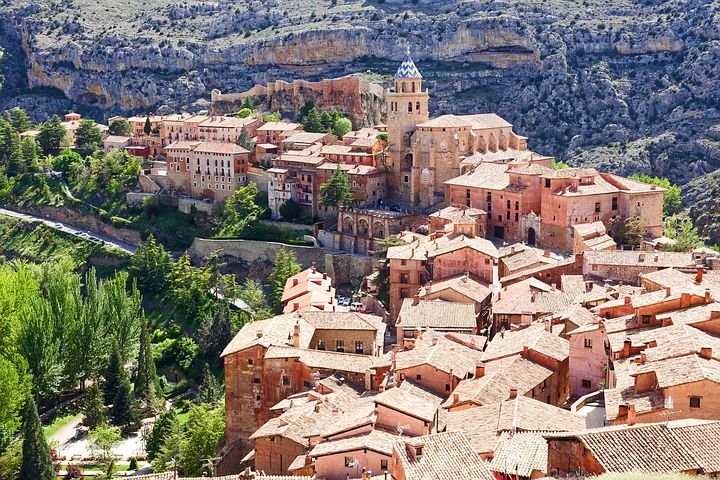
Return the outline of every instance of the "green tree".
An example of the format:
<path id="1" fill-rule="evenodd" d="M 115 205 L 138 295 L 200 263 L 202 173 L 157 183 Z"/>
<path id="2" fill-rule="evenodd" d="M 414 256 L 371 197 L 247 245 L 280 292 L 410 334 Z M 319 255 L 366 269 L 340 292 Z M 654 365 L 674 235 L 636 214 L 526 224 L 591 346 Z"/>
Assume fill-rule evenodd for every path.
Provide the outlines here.
<path id="1" fill-rule="evenodd" d="M 236 144 L 249 151 L 253 151 L 256 145 L 250 136 L 245 126 L 243 126 L 237 141 Z"/>
<path id="2" fill-rule="evenodd" d="M 238 236 L 248 227 L 257 221 L 264 210 L 256 201 L 258 190 L 257 186 L 254 182 L 235 190 L 233 194 L 226 202 L 223 214 L 223 221 L 220 230 L 220 234 L 224 236 Z"/>
<path id="3" fill-rule="evenodd" d="M 345 205 L 352 201 L 353 197 L 348 176 L 338 164 L 335 172 L 329 181 L 320 186 L 320 203 L 325 206 L 330 206 L 335 207 Z"/>
<path id="4" fill-rule="evenodd" d="M 133 135 L 133 128 L 130 124 L 126 119 L 117 119 L 110 123 L 108 131 L 109 135 L 122 136 L 126 136 L 128 137 Z"/>
<path id="5" fill-rule="evenodd" d="M 22 462 L 19 477 L 20 480 L 56 480 L 53 462 L 49 447 L 46 441 L 35 403 L 31 398 L 26 402 L 23 435 Z"/>
<path id="6" fill-rule="evenodd" d="M 173 312 L 179 319 L 197 326 L 211 311 L 212 303 L 208 273 L 201 269 L 192 268 L 187 251 L 172 267 L 169 278 L 170 286 L 167 296 L 168 303 L 172 306 Z"/>
<path id="7" fill-rule="evenodd" d="M 245 107 L 240 109 L 236 115 L 239 118 L 245 118 L 249 117 L 252 113 L 252 109 Z"/>
<path id="8" fill-rule="evenodd" d="M 137 249 L 130 262 L 129 270 L 132 276 L 137 282 L 140 288 L 145 292 L 150 292 L 156 294 L 164 293 L 167 289 L 168 285 L 168 280 L 172 267 L 172 260 L 168 251 L 160 244 L 156 242 L 155 238 L 151 233 L 145 243 L 138 245 Z"/>
<path id="9" fill-rule="evenodd" d="M 25 172 L 30 172 L 34 173 L 40 171 L 40 147 L 36 139 L 31 137 L 23 139 L 20 144 L 19 153 L 22 164 L 22 170 Z"/>
<path id="10" fill-rule="evenodd" d="M 180 471 L 187 476 L 199 476 L 203 474 L 204 468 L 204 459 L 214 458 L 216 446 L 224 434 L 225 425 L 224 416 L 222 408 L 211 409 L 208 405 L 192 405 L 186 428 L 187 432 L 181 446 L 178 464 Z"/>
<path id="11" fill-rule="evenodd" d="M 271 317 L 272 315 L 265 293 L 260 283 L 248 277 L 243 284 L 240 289 L 238 296 L 248 305 L 252 312 L 252 315 L 255 320 L 263 320 Z"/>
<path id="12" fill-rule="evenodd" d="M 169 429 L 160 437 L 160 446 L 157 450 L 152 460 L 152 466 L 153 472 L 164 472 L 173 468 L 173 465 L 176 465 L 181 452 L 181 447 L 185 437 L 185 432 L 179 421 L 176 418 L 169 423 Z"/>
<path id="13" fill-rule="evenodd" d="M 147 453 L 148 459 L 152 462 L 162 447 L 165 438 L 169 436 L 173 430 L 179 429 L 179 420 L 176 412 L 174 409 L 170 409 L 161 413 L 153 425 L 153 427 L 149 434 L 146 438 L 145 449 Z"/>
<path id="14" fill-rule="evenodd" d="M 376 136 L 376 139 L 386 144 L 388 143 L 388 137 L 387 133 L 381 133 Z"/>
<path id="15" fill-rule="evenodd" d="M 140 346 L 137 361 L 137 369 L 134 387 L 134 394 L 141 408 L 145 412 L 156 412 L 162 405 L 162 400 L 158 395 L 159 388 L 157 375 L 151 347 L 147 324 L 147 321 L 143 321 L 140 336 Z"/>
<path id="16" fill-rule="evenodd" d="M 556 170 L 562 170 L 571 168 L 570 165 L 565 162 L 556 160 L 553 159 L 552 164 L 552 168 Z"/>
<path id="17" fill-rule="evenodd" d="M 222 396 L 222 387 L 212 372 L 209 365 L 204 363 L 202 381 L 198 391 L 198 397 L 201 402 L 209 404 L 215 404 Z"/>
<path id="18" fill-rule="evenodd" d="M 220 303 L 213 314 L 204 320 L 198 335 L 198 346 L 200 350 L 200 357 L 206 364 L 210 364 L 216 371 L 221 369 L 223 360 L 219 357 L 223 350 L 230 342 L 233 336 L 231 314 L 227 301 Z"/>
<path id="19" fill-rule="evenodd" d="M 33 378 L 33 393 L 36 398 L 43 398 L 57 391 L 61 381 L 63 365 L 60 353 L 61 340 L 56 330 L 55 317 L 51 304 L 42 297 L 36 297 L 29 300 L 25 306 L 23 315 L 25 319 L 21 327 L 19 342 L 19 351 L 28 363 L 29 370 Z M 55 298 L 58 302 L 62 300 Z"/>
<path id="20" fill-rule="evenodd" d="M 85 161 L 80 154 L 70 149 L 65 149 L 60 152 L 60 154 L 52 158 L 52 166 L 53 170 L 62 172 L 64 174 L 68 174 L 74 167 L 76 168 L 84 166 Z"/>
<path id="21" fill-rule="evenodd" d="M 143 131 L 144 131 L 145 135 L 148 136 L 150 135 L 152 131 L 152 126 L 149 117 L 146 117 L 146 118 Z"/>
<path id="22" fill-rule="evenodd" d="M 338 119 L 334 122 L 332 130 L 333 134 L 340 138 L 344 137 L 346 134 L 352 130 L 352 124 L 350 120 L 346 116 Z"/>
<path id="23" fill-rule="evenodd" d="M 9 447 L 0 454 L 0 480 L 18 480 L 22 462 L 22 442 L 18 441 L 14 441 Z"/>
<path id="24" fill-rule="evenodd" d="M 325 111 L 320 115 L 320 121 L 322 125 L 322 131 L 327 132 L 331 132 L 333 128 L 333 118 L 332 116 L 329 112 Z"/>
<path id="25" fill-rule="evenodd" d="M 120 272 L 103 283 L 103 290 L 107 303 L 107 308 L 105 313 L 108 332 L 112 341 L 116 342 L 123 362 L 133 357 L 137 346 L 140 332 L 142 314 L 141 309 L 141 298 L 135 282 L 131 283 L 128 292 L 128 272 Z"/>
<path id="26" fill-rule="evenodd" d="M 661 177 L 654 177 L 644 174 L 634 174 L 629 177 L 630 179 L 644 183 L 658 186 L 667 190 L 664 195 L 663 208 L 663 214 L 667 217 L 678 211 L 681 204 L 681 189 L 679 185 L 671 183 L 669 179 Z"/>
<path id="27" fill-rule="evenodd" d="M 75 132 L 75 144 L 80 152 L 85 155 L 90 154 L 97 150 L 102 143 L 103 133 L 93 120 L 83 119 L 80 122 Z"/>
<path id="28" fill-rule="evenodd" d="M 14 363 L 0 355 L 0 452 L 3 452 L 10 444 L 14 435 L 18 430 L 21 425 L 21 411 L 30 394 L 30 378 L 24 372 L 20 371 Z M 19 358 L 15 361 L 22 364 L 22 359 Z"/>
<path id="29" fill-rule="evenodd" d="M 3 113 L 3 118 L 11 124 L 14 130 L 18 133 L 22 133 L 32 128 L 32 124 L 26 112 L 22 109 L 18 107 L 15 107 L 9 110 L 8 110 Z"/>
<path id="30" fill-rule="evenodd" d="M 281 120 L 281 116 L 279 112 L 271 112 L 273 113 L 268 113 L 264 115 L 263 116 L 263 121 L 266 122 L 277 122 Z"/>
<path id="31" fill-rule="evenodd" d="M 313 101 L 309 100 L 307 101 L 306 101 L 304 105 L 300 108 L 299 113 L 300 118 L 303 118 L 307 116 L 311 110 L 315 108 L 315 104 Z"/>
<path id="32" fill-rule="evenodd" d="M 692 221 L 688 216 L 673 215 L 666 218 L 664 224 L 664 235 L 676 241 L 677 243 L 668 247 L 666 250 L 680 252 L 687 252 L 704 245 L 699 235 L 698 228 L 694 226 Z"/>
<path id="33" fill-rule="evenodd" d="M 22 169 L 20 158 L 20 139 L 18 134 L 13 128 L 11 124 L 3 119 L 0 119 L 0 165 L 5 165 L 7 174 L 11 176 L 21 173 Z"/>
<path id="34" fill-rule="evenodd" d="M 372 283 L 377 289 L 376 297 L 381 301 L 386 308 L 389 308 L 390 302 L 390 267 L 387 258 L 387 254 L 389 247 L 404 245 L 407 243 L 396 235 L 392 235 L 387 238 L 375 242 L 381 248 L 371 253 L 381 259 L 380 265 L 377 276 L 373 279 Z"/>
<path id="35" fill-rule="evenodd" d="M 288 199 L 280 206 L 279 211 L 280 215 L 282 216 L 283 220 L 291 222 L 299 218 L 301 213 L 301 207 L 297 202 L 292 199 Z"/>
<path id="36" fill-rule="evenodd" d="M 106 405 L 112 404 L 120 386 L 127 378 L 127 374 L 124 367 L 124 363 L 118 345 L 114 343 L 111 351 L 107 368 L 104 375 L 105 381 L 103 390 L 104 392 L 104 400 Z"/>
<path id="37" fill-rule="evenodd" d="M 270 288 L 272 293 L 271 302 L 272 307 L 275 313 L 282 313 L 283 308 L 282 301 L 282 297 L 286 282 L 292 276 L 300 272 L 301 267 L 294 252 L 285 248 L 281 248 L 278 252 L 276 256 L 274 268 L 269 277 Z"/>
<path id="38" fill-rule="evenodd" d="M 324 132 L 326 131 L 322 122 L 321 116 L 316 108 L 312 107 L 308 112 L 306 116 L 302 120 L 302 125 L 304 130 L 308 132 Z"/>
<path id="39" fill-rule="evenodd" d="M 107 420 L 105 406 L 103 402 L 103 395 L 96 381 L 88 390 L 86 396 L 83 411 L 84 416 L 83 425 L 87 427 L 91 430 L 106 424 Z"/>
<path id="40" fill-rule="evenodd" d="M 56 114 L 48 120 L 40 125 L 37 139 L 43 150 L 46 154 L 54 154 L 59 150 L 61 143 L 65 138 L 67 133 L 65 127 L 60 119 Z"/>
<path id="41" fill-rule="evenodd" d="M 114 458 L 113 451 L 122 439 L 118 427 L 100 426 L 91 431 L 88 437 L 90 447 L 95 456 L 100 459 L 100 464 L 103 468 L 104 476 L 107 480 L 111 479 L 114 472 Z"/>
<path id="42" fill-rule="evenodd" d="M 120 384 L 114 398 L 110 413 L 110 417 L 112 424 L 120 428 L 123 434 L 127 435 L 136 429 L 139 417 L 135 402 L 135 398 L 132 391 L 132 387 L 128 379 L 124 378 Z"/>

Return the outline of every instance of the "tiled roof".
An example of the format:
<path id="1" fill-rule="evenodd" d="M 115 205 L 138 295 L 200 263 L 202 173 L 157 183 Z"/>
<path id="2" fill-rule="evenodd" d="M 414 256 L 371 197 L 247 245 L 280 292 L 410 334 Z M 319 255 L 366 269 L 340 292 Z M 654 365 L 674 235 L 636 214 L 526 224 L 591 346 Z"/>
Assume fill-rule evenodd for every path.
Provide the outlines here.
<path id="1" fill-rule="evenodd" d="M 447 290 L 451 290 L 460 294 L 468 298 L 476 303 L 483 303 L 492 292 L 488 284 L 479 281 L 471 275 L 462 274 L 437 281 L 433 281 L 426 284 L 419 290 L 419 296 L 421 299 L 429 296 L 434 296 L 440 292 Z"/>
<path id="2" fill-rule="evenodd" d="M 537 323 L 527 327 L 498 334 L 497 333 L 488 344 L 483 356 L 484 360 L 488 361 L 496 358 L 500 358 L 519 353 L 527 346 L 529 349 L 556 360 L 561 361 L 565 360 L 569 354 L 569 342 L 565 339 L 559 337 L 546 330 L 543 324 Z"/>
<path id="3" fill-rule="evenodd" d="M 421 79 L 422 76 L 417 68 L 408 52 L 405 58 L 399 67 L 393 78 L 402 78 Z"/>
<path id="4" fill-rule="evenodd" d="M 261 126 L 256 130 L 261 131 L 288 131 L 297 130 L 302 126 L 297 123 L 284 122 L 280 121 L 281 122 L 267 122 Z"/>
<path id="5" fill-rule="evenodd" d="M 565 179 L 574 179 L 586 177 L 594 177 L 598 175 L 597 169 L 589 168 L 569 168 L 565 169 L 552 169 L 541 176 L 544 178 Z"/>
<path id="6" fill-rule="evenodd" d="M 490 470 L 515 477 L 530 477 L 535 471 L 545 473 L 548 465 L 548 448 L 547 441 L 540 432 L 522 432 L 514 433 L 504 432 L 500 437 L 493 457 L 489 465 Z"/>
<path id="7" fill-rule="evenodd" d="M 464 174 L 446 181 L 445 184 L 457 186 L 476 187 L 474 188 L 489 189 L 498 191 L 504 189 L 510 185 L 509 176 L 507 172 L 507 165 L 492 163 L 480 163 L 473 169 Z"/>
<path id="8" fill-rule="evenodd" d="M 487 405 L 509 399 L 512 387 L 517 389 L 517 395 L 522 396 L 551 376 L 553 371 L 532 361 L 518 355 L 491 362 L 485 364 L 486 374 L 482 377 L 462 380 L 453 391 L 453 395 L 443 404 L 446 408 L 454 402 L 454 396 L 458 395 L 458 402 L 470 402 L 477 405 Z"/>
<path id="9" fill-rule="evenodd" d="M 446 432 L 416 437 L 410 440 L 396 442 L 393 449 L 404 473 L 405 480 L 442 480 L 453 479 L 476 480 L 494 480 L 493 476 L 486 464 L 472 449 L 468 440 L 462 432 Z M 417 458 L 414 454 L 414 448 L 417 444 L 422 446 L 422 455 Z"/>
<path id="10" fill-rule="evenodd" d="M 339 371 L 355 373 L 365 373 L 372 367 L 376 359 L 375 357 L 364 355 L 314 350 L 303 350 L 299 359 L 299 361 L 311 368 L 315 368 L 332 371 Z"/>
<path id="11" fill-rule="evenodd" d="M 389 456 L 393 455 L 392 454 L 393 445 L 402 437 L 379 430 L 374 430 L 367 434 L 339 439 L 331 441 L 319 443 L 310 451 L 308 455 L 314 458 L 346 452 L 352 452 L 365 449 Z"/>
<path id="12" fill-rule="evenodd" d="M 475 371 L 476 361 L 481 353 L 452 341 L 432 330 L 423 332 L 420 338 L 416 338 L 414 348 L 400 351 L 395 354 L 396 370 L 403 370 L 422 365 L 429 365 L 443 372 L 448 373 L 452 372 L 456 378 L 463 379 L 470 373 Z"/>
<path id="13" fill-rule="evenodd" d="M 493 303 L 493 314 L 501 314 L 520 315 L 524 314 L 535 315 L 539 314 L 556 313 L 566 310 L 570 305 L 572 299 L 562 291 L 556 290 L 536 279 L 531 278 L 509 285 L 498 292 L 499 298 Z"/>
<path id="14" fill-rule="evenodd" d="M 428 422 L 432 422 L 443 399 L 406 379 L 399 387 L 388 389 L 374 397 L 374 402 L 405 414 L 410 415 Z"/>
<path id="15" fill-rule="evenodd" d="M 509 273 L 541 264 L 546 264 L 557 263 L 562 258 L 558 259 L 553 256 L 545 256 L 543 251 L 531 247 L 505 257 L 501 259 Z"/>
<path id="16" fill-rule="evenodd" d="M 405 329 L 426 327 L 438 330 L 471 330 L 477 328 L 477 321 L 475 317 L 475 309 L 473 304 L 450 302 L 439 300 L 425 301 L 427 300 L 419 300 L 416 305 L 414 298 L 405 298 L 399 312 L 395 327 L 400 327 Z"/>
<path id="17" fill-rule="evenodd" d="M 672 434 L 690 453 L 705 473 L 715 473 L 720 472 L 720 442 L 720 422 L 714 422 L 696 425 L 682 425 L 674 426 L 671 422 L 668 426 Z"/>
<path id="18" fill-rule="evenodd" d="M 694 261 L 690 253 L 678 252 L 649 252 L 627 251 L 589 251 L 584 253 L 584 261 L 589 264 L 624 266 L 642 266 L 662 268 L 669 268 L 673 267 L 677 268 L 694 266 Z"/>
<path id="19" fill-rule="evenodd" d="M 449 206 L 430 214 L 430 217 L 435 217 L 450 221 L 452 223 L 474 222 L 478 219 L 474 217 L 479 217 L 488 213 L 483 210 L 475 208 L 465 208 L 453 206 Z"/>
<path id="20" fill-rule="evenodd" d="M 290 136 L 283 140 L 283 143 L 300 143 L 304 144 L 309 143 L 314 143 L 322 141 L 329 134 L 325 133 L 318 133 L 301 131 Z"/>
<path id="21" fill-rule="evenodd" d="M 661 288 L 669 288 L 680 291 L 691 292 L 697 295 L 703 295 L 707 288 L 710 292 L 712 297 L 717 300 L 720 299 L 720 279 L 711 275 L 703 275 L 703 279 L 701 283 L 695 282 L 696 275 L 681 272 L 672 268 L 667 268 L 652 272 L 646 273 L 641 275 L 641 280 L 646 280 L 655 284 Z"/>
<path id="22" fill-rule="evenodd" d="M 468 334 L 456 332 L 447 332 L 443 335 L 450 340 L 454 341 L 470 348 L 480 351 L 484 350 L 485 346 L 487 342 L 487 337 L 485 336 Z"/>
<path id="23" fill-rule="evenodd" d="M 461 234 L 456 236 L 450 235 L 446 235 L 430 241 L 426 247 L 428 259 L 436 257 L 465 248 L 469 248 L 478 252 L 494 258 L 499 258 L 499 253 L 492 242 L 482 237 L 467 237 Z"/>

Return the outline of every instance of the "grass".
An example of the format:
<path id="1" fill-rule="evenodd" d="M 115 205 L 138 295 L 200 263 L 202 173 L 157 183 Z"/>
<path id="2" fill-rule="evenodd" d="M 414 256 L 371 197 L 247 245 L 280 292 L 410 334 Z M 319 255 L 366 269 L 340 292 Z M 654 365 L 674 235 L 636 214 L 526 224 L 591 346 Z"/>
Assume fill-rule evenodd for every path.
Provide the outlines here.
<path id="1" fill-rule="evenodd" d="M 61 417 L 56 418 L 50 425 L 43 427 L 46 439 L 55 434 L 62 428 L 79 416 L 80 415 L 66 415 Z"/>
<path id="2" fill-rule="evenodd" d="M 117 250 L 109 248 L 87 240 L 81 239 L 72 234 L 58 231 L 43 224 L 32 223 L 11 217 L 0 215 L 0 255 L 13 259 L 17 258 L 36 263 L 42 263 L 59 260 L 65 258 L 69 259 L 76 268 L 84 266 L 93 255 L 101 255 L 107 257 L 115 257 L 122 261 L 129 261 L 129 256 Z"/>

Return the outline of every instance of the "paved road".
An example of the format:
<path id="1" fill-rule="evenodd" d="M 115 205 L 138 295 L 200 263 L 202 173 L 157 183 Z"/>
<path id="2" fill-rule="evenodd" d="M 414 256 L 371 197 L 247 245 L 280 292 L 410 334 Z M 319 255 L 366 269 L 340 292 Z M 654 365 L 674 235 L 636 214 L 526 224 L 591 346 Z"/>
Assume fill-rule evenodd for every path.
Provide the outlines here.
<path id="1" fill-rule="evenodd" d="M 92 231 L 86 230 L 66 224 L 45 219 L 22 213 L 17 212 L 0 207 L 0 214 L 21 219 L 25 221 L 34 221 L 41 222 L 50 227 L 60 231 L 75 235 L 80 239 L 91 241 L 98 243 L 103 243 L 107 246 L 118 249 L 130 254 L 134 254 L 136 246 L 129 244 L 104 236 Z"/>

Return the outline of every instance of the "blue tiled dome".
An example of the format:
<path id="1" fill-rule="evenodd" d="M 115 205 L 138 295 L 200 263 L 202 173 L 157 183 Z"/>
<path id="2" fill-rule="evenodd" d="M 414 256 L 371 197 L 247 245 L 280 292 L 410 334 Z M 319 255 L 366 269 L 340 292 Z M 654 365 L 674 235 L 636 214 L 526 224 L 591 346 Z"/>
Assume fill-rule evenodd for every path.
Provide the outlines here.
<path id="1" fill-rule="evenodd" d="M 408 51 L 408 53 L 393 78 L 404 78 L 421 79 L 422 76 L 417 68 L 414 63 Z"/>

